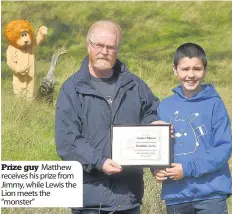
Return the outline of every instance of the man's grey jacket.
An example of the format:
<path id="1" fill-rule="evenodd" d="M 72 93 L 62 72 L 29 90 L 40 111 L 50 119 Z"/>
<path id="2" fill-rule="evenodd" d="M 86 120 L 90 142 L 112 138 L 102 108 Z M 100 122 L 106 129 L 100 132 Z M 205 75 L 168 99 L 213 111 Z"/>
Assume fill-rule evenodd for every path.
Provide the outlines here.
<path id="1" fill-rule="evenodd" d="M 140 205 L 143 195 L 143 169 L 136 167 L 125 167 L 121 173 L 113 175 L 106 175 L 101 169 L 106 159 L 111 157 L 111 124 L 150 124 L 151 122 L 159 119 L 157 115 L 157 107 L 159 101 L 144 82 L 133 74 L 128 71 L 125 65 L 118 60 L 114 67 L 117 77 L 115 95 L 111 108 L 106 100 L 91 84 L 88 66 L 89 60 L 87 56 L 83 61 L 80 70 L 72 75 L 61 87 L 56 108 L 55 137 L 57 152 L 62 159 L 68 161 L 78 161 L 83 165 L 84 175 L 83 179 L 84 183 L 83 195 L 84 201 L 84 207 L 91 208 L 96 208 L 107 211 L 111 211 L 131 209 Z"/>

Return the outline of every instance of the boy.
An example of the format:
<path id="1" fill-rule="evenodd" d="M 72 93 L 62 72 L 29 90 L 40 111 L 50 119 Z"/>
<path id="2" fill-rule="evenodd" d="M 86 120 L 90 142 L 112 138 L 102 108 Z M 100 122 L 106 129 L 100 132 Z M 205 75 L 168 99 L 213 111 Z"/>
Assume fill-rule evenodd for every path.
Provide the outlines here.
<path id="1" fill-rule="evenodd" d="M 168 214 L 194 214 L 223 214 L 228 213 L 227 208 L 226 199 L 231 193 L 231 177 L 228 162 L 232 149 L 232 144 L 230 122 L 229 117 L 223 102 L 213 86 L 209 84 L 201 84 L 206 74 L 207 62 L 206 56 L 204 51 L 199 45 L 191 43 L 185 43 L 179 47 L 176 51 L 174 59 L 173 71 L 181 85 L 173 89 L 174 95 L 167 98 L 162 101 L 158 108 L 160 119 L 173 124 L 175 131 L 174 150 L 174 162 L 170 168 L 154 171 L 154 176 L 158 182 L 163 182 L 161 198 L 165 200 Z"/>

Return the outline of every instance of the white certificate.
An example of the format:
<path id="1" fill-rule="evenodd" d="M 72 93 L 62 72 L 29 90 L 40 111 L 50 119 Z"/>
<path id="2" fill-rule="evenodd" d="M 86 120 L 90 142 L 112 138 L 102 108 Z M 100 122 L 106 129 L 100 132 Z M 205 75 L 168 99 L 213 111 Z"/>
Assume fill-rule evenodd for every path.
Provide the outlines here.
<path id="1" fill-rule="evenodd" d="M 124 165 L 142 166 L 146 167 L 153 166 L 169 166 L 171 161 L 170 132 L 170 124 L 165 124 L 159 125 L 153 124 L 151 125 L 112 125 L 112 160 L 113 160 L 123 166 Z"/>

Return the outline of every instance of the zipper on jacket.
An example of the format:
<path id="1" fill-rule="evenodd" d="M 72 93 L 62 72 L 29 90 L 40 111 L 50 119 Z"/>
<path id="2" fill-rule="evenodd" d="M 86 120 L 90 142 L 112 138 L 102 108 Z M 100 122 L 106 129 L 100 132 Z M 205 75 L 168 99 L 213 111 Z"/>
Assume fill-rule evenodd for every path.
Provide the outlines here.
<path id="1" fill-rule="evenodd" d="M 120 86 L 117 90 L 114 97 L 113 96 L 111 108 L 110 111 L 111 111 L 110 126 L 110 156 L 112 160 L 112 127 L 116 114 L 116 113 L 120 106 L 121 102 L 121 100 L 118 101 L 120 101 L 120 102 L 117 109 L 115 109 L 115 112 L 113 112 L 114 108 L 114 104 L 119 92 L 121 88 L 125 86 L 131 82 L 132 82 L 132 78 L 130 79 L 124 83 L 120 85 Z M 124 90 L 121 96 L 121 99 L 122 99 L 124 95 L 129 89 L 135 85 L 136 84 L 133 84 L 129 87 L 125 89 L 127 90 Z"/>
<path id="2" fill-rule="evenodd" d="M 80 92 L 83 94 L 87 94 L 94 95 L 104 100 L 107 104 L 109 108 L 110 112 L 110 121 L 109 125 L 110 133 L 110 156 L 112 160 L 112 130 L 111 125 L 112 127 L 116 114 L 116 113 L 119 108 L 121 103 L 119 103 L 118 107 L 115 111 L 113 116 L 113 114 L 114 104 L 119 92 L 121 88 L 127 85 L 133 81 L 133 79 L 132 78 L 128 79 L 128 80 L 121 84 L 120 85 L 115 94 L 112 100 L 112 103 L 110 107 L 110 105 L 106 99 L 98 93 L 97 92 L 96 94 L 97 90 L 93 85 L 86 81 L 81 81 L 82 84 L 86 85 L 93 90 L 90 90 L 92 91 L 88 93 L 86 92 Z M 121 97 L 122 98 L 127 91 L 136 84 L 132 84 L 132 85 L 125 89 L 122 94 Z"/>

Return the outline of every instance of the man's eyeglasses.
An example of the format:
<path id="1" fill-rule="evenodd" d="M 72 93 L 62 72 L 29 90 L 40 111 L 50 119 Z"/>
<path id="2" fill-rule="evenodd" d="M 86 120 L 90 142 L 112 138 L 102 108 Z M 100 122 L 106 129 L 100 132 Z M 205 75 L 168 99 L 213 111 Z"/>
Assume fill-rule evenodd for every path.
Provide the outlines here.
<path id="1" fill-rule="evenodd" d="M 89 39 L 90 44 L 96 49 L 100 51 L 104 48 L 108 49 L 107 50 L 107 51 L 112 52 L 116 52 L 118 49 L 118 47 L 107 45 L 100 44 L 94 43 L 90 40 Z"/>

